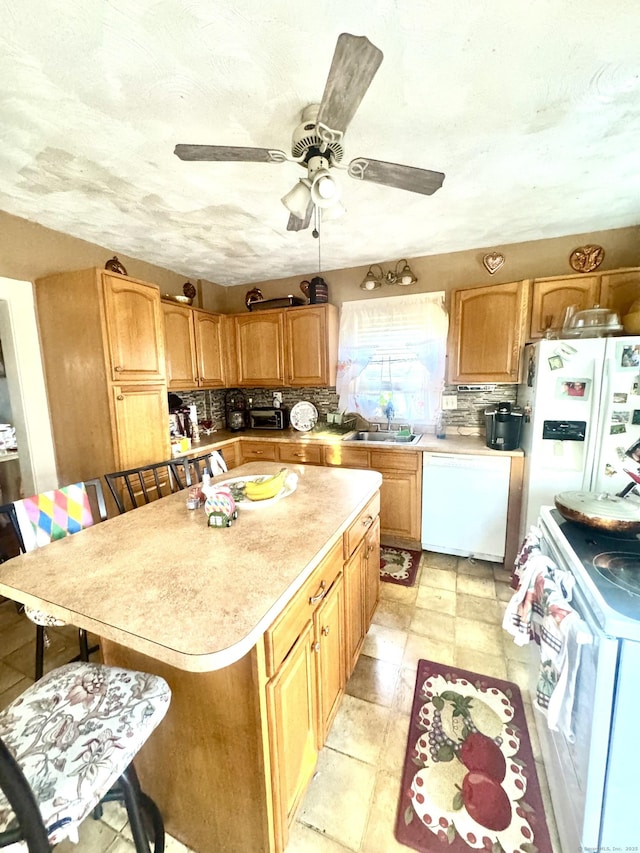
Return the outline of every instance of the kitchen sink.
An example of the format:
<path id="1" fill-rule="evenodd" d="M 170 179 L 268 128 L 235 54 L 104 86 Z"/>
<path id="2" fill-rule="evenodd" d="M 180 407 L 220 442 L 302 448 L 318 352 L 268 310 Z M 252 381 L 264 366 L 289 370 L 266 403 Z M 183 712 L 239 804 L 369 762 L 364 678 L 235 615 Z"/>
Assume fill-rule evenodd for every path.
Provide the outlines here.
<path id="1" fill-rule="evenodd" d="M 359 431 L 344 437 L 343 441 L 360 441 L 383 442 L 398 444 L 414 444 L 420 440 L 422 434 L 401 434 L 397 431 Z"/>

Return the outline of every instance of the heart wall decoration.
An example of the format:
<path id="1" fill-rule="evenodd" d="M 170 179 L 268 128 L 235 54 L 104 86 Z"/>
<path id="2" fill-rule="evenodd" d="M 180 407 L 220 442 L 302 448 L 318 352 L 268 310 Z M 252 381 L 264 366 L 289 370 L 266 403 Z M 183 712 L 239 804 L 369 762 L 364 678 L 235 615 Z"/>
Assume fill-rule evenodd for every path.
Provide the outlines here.
<path id="1" fill-rule="evenodd" d="M 483 259 L 483 263 L 490 275 L 494 275 L 504 264 L 505 260 L 504 256 L 496 252 L 492 252 L 484 255 Z"/>

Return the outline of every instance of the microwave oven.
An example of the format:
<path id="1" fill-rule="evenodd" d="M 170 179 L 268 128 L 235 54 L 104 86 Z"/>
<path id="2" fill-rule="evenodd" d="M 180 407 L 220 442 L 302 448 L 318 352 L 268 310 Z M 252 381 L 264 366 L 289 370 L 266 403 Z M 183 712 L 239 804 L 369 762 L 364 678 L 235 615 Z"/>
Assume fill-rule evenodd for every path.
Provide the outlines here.
<path id="1" fill-rule="evenodd" d="M 255 429 L 261 429 L 284 430 L 289 426 L 289 413 L 287 408 L 270 408 L 264 407 L 262 408 L 254 408 L 249 410 L 249 427 Z"/>

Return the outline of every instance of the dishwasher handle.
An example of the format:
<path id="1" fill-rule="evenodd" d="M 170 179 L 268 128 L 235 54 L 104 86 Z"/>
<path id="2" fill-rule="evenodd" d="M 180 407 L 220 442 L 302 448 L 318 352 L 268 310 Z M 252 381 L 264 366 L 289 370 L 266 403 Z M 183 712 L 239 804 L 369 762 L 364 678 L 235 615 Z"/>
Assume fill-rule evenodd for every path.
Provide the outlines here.
<path id="1" fill-rule="evenodd" d="M 496 457 L 462 454 L 448 454 L 425 452 L 423 454 L 423 467 L 444 468 L 459 468 L 467 470 L 485 470 L 494 471 L 499 470 L 503 467 L 510 467 L 510 457 Z"/>

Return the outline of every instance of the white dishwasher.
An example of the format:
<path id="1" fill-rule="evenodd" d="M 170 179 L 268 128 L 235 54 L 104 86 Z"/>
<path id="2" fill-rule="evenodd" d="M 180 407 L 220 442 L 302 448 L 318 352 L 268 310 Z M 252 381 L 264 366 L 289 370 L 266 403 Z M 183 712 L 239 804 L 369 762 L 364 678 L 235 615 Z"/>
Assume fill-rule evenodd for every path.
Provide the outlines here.
<path id="1" fill-rule="evenodd" d="M 500 562 L 504 560 L 511 459 L 507 457 L 426 452 L 423 454 L 422 527 L 421 543 L 423 549 L 461 556 L 472 556 L 482 559 Z"/>

